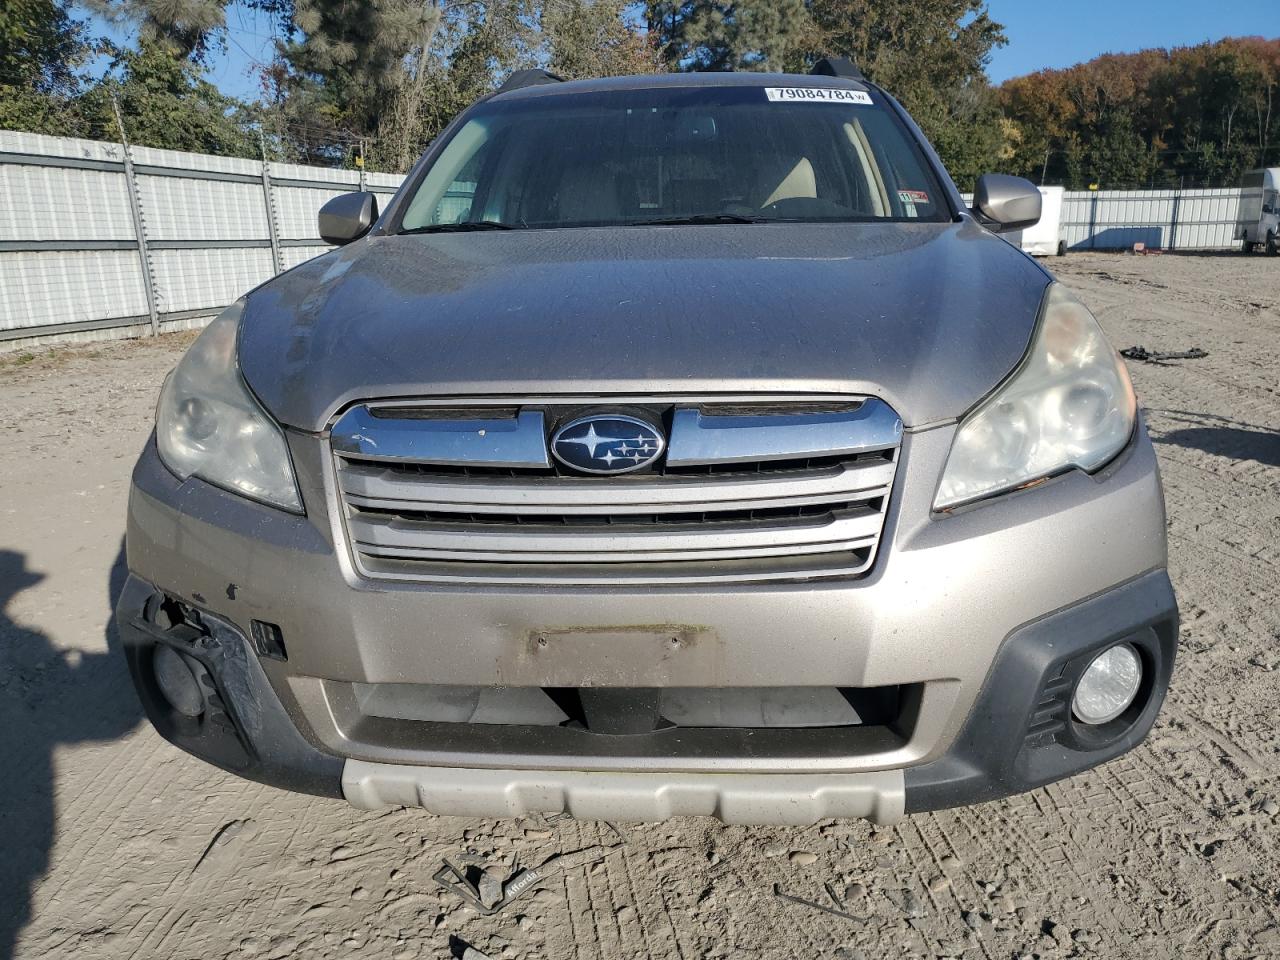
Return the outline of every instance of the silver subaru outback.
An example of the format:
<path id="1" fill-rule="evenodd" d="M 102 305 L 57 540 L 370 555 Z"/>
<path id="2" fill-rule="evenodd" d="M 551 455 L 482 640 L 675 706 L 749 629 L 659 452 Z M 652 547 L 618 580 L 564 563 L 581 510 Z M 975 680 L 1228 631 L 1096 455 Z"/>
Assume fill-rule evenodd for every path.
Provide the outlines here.
<path id="1" fill-rule="evenodd" d="M 844 61 L 827 60 L 810 75 L 681 75 L 568 82 L 527 70 L 462 114 L 431 147 L 382 213 L 371 193 L 336 197 L 320 213 L 321 235 L 340 247 L 258 287 L 210 324 L 163 385 L 155 428 L 133 475 L 127 539 L 129 578 L 116 612 L 132 676 L 153 725 L 176 746 L 242 776 L 363 806 L 418 805 L 440 814 L 507 816 L 543 811 L 627 821 L 707 814 L 738 823 L 805 823 L 832 816 L 890 822 L 908 813 L 993 799 L 1071 775 L 1128 751 L 1150 730 L 1170 679 L 1177 633 L 1160 479 L 1127 373 L 1090 312 L 1043 268 L 996 235 L 1037 221 L 1040 193 L 1015 177 L 982 177 L 971 210 L 902 106 Z"/>

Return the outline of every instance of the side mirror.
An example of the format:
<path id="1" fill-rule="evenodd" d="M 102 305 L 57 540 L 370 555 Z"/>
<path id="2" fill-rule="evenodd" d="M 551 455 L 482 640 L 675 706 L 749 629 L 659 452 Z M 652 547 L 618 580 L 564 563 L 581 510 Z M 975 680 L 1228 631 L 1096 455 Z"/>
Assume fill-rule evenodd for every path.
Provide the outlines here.
<path id="1" fill-rule="evenodd" d="M 1042 195 L 1035 185 L 1023 178 L 1000 174 L 985 174 L 978 179 L 974 195 L 973 210 L 981 220 L 998 233 L 1019 230 L 1032 226 L 1040 220 L 1042 209 Z"/>
<path id="2" fill-rule="evenodd" d="M 334 197 L 323 205 L 318 215 L 319 231 L 321 237 L 325 242 L 336 245 L 344 245 L 366 235 L 378 217 L 378 207 L 376 195 L 368 192 L 351 192 Z"/>

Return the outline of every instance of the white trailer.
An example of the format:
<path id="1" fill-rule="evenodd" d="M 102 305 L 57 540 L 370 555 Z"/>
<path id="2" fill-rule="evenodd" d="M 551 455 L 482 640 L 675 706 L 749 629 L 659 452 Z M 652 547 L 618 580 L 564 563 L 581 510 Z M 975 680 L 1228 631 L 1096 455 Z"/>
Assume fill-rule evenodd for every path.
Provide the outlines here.
<path id="1" fill-rule="evenodd" d="M 1040 220 L 1034 225 L 1024 230 L 1006 235 L 1009 242 L 1032 256 L 1063 256 L 1066 251 L 1066 243 L 1062 236 L 1062 213 L 1065 188 L 1060 186 L 1042 186 L 1038 188 L 1042 196 L 1042 211 Z"/>
<path id="2" fill-rule="evenodd" d="M 1260 247 L 1264 248 L 1268 254 L 1275 255 L 1280 251 L 1280 167 L 1253 170 L 1245 174 L 1243 179 L 1235 239 L 1241 242 L 1244 253 L 1251 253 Z"/>

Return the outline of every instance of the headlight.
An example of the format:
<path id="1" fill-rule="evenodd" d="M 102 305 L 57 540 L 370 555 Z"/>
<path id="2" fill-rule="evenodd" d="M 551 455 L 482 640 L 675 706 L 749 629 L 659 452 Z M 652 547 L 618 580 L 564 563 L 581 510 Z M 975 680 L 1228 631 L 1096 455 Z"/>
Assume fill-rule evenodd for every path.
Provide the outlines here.
<path id="1" fill-rule="evenodd" d="M 1134 428 L 1137 405 L 1127 370 L 1090 312 L 1060 284 L 1050 285 L 1030 353 L 1013 376 L 963 420 L 954 439 L 934 505 L 936 509 L 944 509 L 1014 488 L 1074 467 L 1089 471 L 1102 467 L 1126 446 Z"/>
<path id="2" fill-rule="evenodd" d="M 157 411 L 157 445 L 162 460 L 171 471 L 184 480 L 193 476 L 257 500 L 298 513 L 302 508 L 284 435 L 248 390 L 241 377 L 237 361 L 237 330 L 244 303 L 238 301 L 215 319 L 198 338 L 163 385 Z"/>

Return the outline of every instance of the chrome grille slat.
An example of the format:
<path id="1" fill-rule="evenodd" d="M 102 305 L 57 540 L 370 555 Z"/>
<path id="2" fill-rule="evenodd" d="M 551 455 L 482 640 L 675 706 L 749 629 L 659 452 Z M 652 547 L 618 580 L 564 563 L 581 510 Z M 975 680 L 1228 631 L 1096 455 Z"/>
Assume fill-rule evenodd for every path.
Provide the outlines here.
<path id="1" fill-rule="evenodd" d="M 581 408 L 503 398 L 473 405 L 454 403 L 438 418 L 427 403 L 398 419 L 395 406 L 379 403 L 354 407 L 333 426 L 331 446 L 345 528 L 360 574 L 380 578 L 509 583 L 661 583 L 769 580 L 859 575 L 873 563 L 894 481 L 901 423 L 885 403 L 874 398 L 847 398 L 839 406 L 765 397 L 748 406 L 718 407 L 714 398 L 644 399 L 646 414 L 671 423 L 670 450 L 678 458 L 647 473 L 604 477 L 569 475 L 548 468 L 546 435 Z M 604 397 L 593 402 L 598 410 L 616 409 Z"/>
<path id="2" fill-rule="evenodd" d="M 349 411 L 332 433 L 331 442 L 335 452 L 357 456 L 369 460 L 413 460 L 447 465 L 498 466 L 513 468 L 548 467 L 550 462 L 543 441 L 544 419 L 540 410 L 523 410 L 514 418 L 477 415 L 470 418 L 446 417 L 438 419 L 405 418 L 400 420 L 376 414 L 368 406 L 358 406 Z"/>
<path id="3" fill-rule="evenodd" d="M 874 543 L 882 519 L 878 513 L 869 511 L 851 516 L 832 518 L 829 522 L 770 525 L 744 524 L 736 529 L 693 524 L 672 529 L 620 529 L 577 528 L 549 533 L 545 527 L 496 530 L 482 524 L 461 529 L 444 525 L 355 515 L 348 520 L 352 538 L 360 545 L 381 552 L 392 548 L 401 557 L 406 550 L 424 559 L 494 558 L 498 556 L 517 562 L 533 558 L 546 562 L 607 562 L 620 560 L 731 559 L 850 549 Z"/>
<path id="4" fill-rule="evenodd" d="M 674 413 L 671 438 L 665 461 L 671 466 L 773 461 L 808 456 L 848 455 L 897 448 L 901 437 L 902 423 L 885 403 L 869 399 L 853 410 L 823 413 L 788 413 L 708 416 L 702 410 L 692 407 L 679 408 Z"/>
<path id="5" fill-rule="evenodd" d="M 346 462 L 339 474 L 339 483 L 348 503 L 358 506 L 475 512 L 510 512 L 512 508 L 531 513 L 610 513 L 707 510 L 738 509 L 876 498 L 888 495 L 895 471 L 894 462 L 881 460 L 781 478 L 768 477 L 726 481 L 715 476 L 674 476 L 634 479 L 622 476 L 605 481 L 594 479 L 531 479 L 520 481 L 415 479 L 354 460 Z"/>
<path id="6" fill-rule="evenodd" d="M 531 562 L 569 564 L 653 563 L 666 561 L 689 562 L 726 561 L 825 554 L 835 551 L 851 551 L 870 546 L 874 537 L 861 541 L 836 541 L 829 543 L 777 544 L 767 547 L 713 550 L 632 550 L 623 555 L 617 553 L 592 553 L 579 551 L 558 553 L 549 551 L 530 553 L 506 551 L 502 563 L 522 564 Z M 477 550 L 420 549 L 359 543 L 370 556 L 431 561 L 470 561 L 488 563 L 495 562 L 493 552 Z"/>

